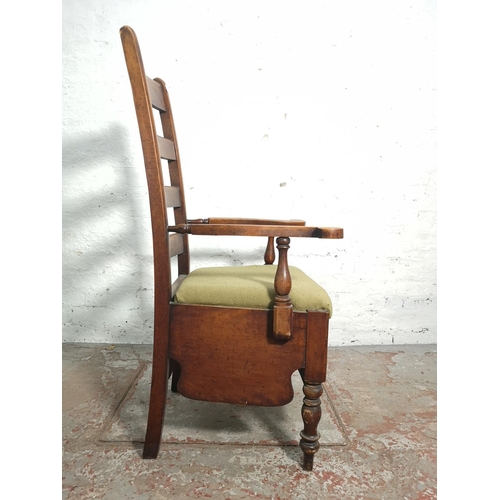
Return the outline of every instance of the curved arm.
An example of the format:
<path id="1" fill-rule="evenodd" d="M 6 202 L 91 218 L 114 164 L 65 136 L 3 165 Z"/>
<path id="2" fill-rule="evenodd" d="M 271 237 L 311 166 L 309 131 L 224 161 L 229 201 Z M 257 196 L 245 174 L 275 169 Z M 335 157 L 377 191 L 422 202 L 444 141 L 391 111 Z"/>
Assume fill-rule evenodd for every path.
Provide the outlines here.
<path id="1" fill-rule="evenodd" d="M 208 224 L 223 224 L 251 225 L 271 225 L 294 226 L 305 226 L 306 222 L 304 220 L 294 219 L 289 220 L 275 219 L 241 218 L 212 217 L 208 219 L 207 218 Z"/>

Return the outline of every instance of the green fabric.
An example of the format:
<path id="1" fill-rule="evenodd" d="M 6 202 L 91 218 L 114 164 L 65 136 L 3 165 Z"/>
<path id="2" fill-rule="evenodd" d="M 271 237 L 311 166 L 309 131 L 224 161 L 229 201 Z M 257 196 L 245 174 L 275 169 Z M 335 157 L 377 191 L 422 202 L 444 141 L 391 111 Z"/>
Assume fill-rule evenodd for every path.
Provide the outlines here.
<path id="1" fill-rule="evenodd" d="M 202 268 L 195 270 L 188 275 L 180 286 L 174 298 L 174 302 L 204 305 L 215 305 L 235 307 L 262 308 L 272 308 L 275 296 L 274 281 L 277 265 L 254 265 L 252 266 L 220 267 Z M 290 273 L 292 279 L 291 300 L 295 310 L 299 311 L 314 310 L 327 310 L 331 318 L 332 309 L 331 301 L 326 291 L 299 269 L 294 267 L 289 267 Z"/>

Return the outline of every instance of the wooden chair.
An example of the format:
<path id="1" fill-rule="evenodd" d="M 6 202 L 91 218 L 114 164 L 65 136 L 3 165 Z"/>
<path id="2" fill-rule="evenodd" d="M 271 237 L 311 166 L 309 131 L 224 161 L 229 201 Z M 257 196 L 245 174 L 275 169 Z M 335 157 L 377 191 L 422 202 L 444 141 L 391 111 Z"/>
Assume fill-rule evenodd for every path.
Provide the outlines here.
<path id="1" fill-rule="evenodd" d="M 302 377 L 304 395 L 302 414 L 304 429 L 300 434 L 300 446 L 304 454 L 304 468 L 312 471 L 314 455 L 319 448 L 318 424 L 321 416 L 322 383 L 326 378 L 328 325 L 331 309 L 329 297 L 323 289 L 298 269 L 287 265 L 287 254 L 291 237 L 343 238 L 343 229 L 308 227 L 304 221 L 266 220 L 229 218 L 187 219 L 179 151 L 168 93 L 164 82 L 157 77 L 153 80 L 146 76 L 136 35 L 129 26 L 120 29 L 122 43 L 131 84 L 142 145 L 149 193 L 152 225 L 154 264 L 154 337 L 152 377 L 148 421 L 143 454 L 143 458 L 156 458 L 159 451 L 166 402 L 168 378 L 172 375 L 172 391 L 196 400 L 243 405 L 272 406 L 285 405 L 293 399 L 292 374 L 298 369 Z M 268 237 L 263 265 L 198 269 L 190 273 L 189 235 L 235 235 Z M 170 184 L 165 187 L 161 160 L 167 160 Z M 163 135 L 157 135 L 153 112 L 159 111 Z M 171 258 L 177 256 L 177 276 L 173 275 Z M 167 219 L 167 207 L 173 208 L 174 222 Z M 274 238 L 277 238 L 278 263 L 275 267 Z"/>

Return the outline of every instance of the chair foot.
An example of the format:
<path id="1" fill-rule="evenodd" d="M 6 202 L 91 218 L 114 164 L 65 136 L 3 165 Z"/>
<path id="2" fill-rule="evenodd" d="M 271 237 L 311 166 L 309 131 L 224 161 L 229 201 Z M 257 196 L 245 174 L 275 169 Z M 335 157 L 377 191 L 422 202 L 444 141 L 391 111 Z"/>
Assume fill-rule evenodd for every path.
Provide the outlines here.
<path id="1" fill-rule="evenodd" d="M 146 434 L 143 451 L 143 459 L 156 459 L 158 455 L 160 447 L 163 422 L 163 412 L 156 413 L 154 408 L 150 408 L 148 419 L 148 422 Z"/>
<path id="2" fill-rule="evenodd" d="M 145 459 L 156 459 L 158 455 L 159 451 L 159 443 L 147 443 L 147 441 L 144 445 L 142 458 Z"/>
<path id="3" fill-rule="evenodd" d="M 323 389 L 321 384 L 309 384 L 305 383 L 303 387 L 303 391 L 305 395 L 302 408 L 302 417 L 304 424 L 304 430 L 299 434 L 301 435 L 300 446 L 304 454 L 303 468 L 307 471 L 313 470 L 314 455 L 318 450 L 320 446 L 319 442 L 320 436 L 317 430 L 318 425 L 321 418 L 321 397 Z"/>
<path id="4" fill-rule="evenodd" d="M 152 377 L 149 408 L 146 434 L 143 451 L 143 459 L 153 459 L 157 458 L 160 446 L 163 426 L 163 422 L 167 397 L 167 384 L 170 367 L 168 362 L 153 362 L 152 371 Z"/>

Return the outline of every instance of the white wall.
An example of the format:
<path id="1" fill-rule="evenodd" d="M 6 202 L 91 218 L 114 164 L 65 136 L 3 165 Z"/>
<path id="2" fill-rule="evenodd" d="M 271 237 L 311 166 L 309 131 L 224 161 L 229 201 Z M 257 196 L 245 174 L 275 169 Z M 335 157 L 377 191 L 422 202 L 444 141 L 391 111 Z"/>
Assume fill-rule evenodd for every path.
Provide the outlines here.
<path id="1" fill-rule="evenodd" d="M 344 240 L 292 240 L 289 262 L 304 269 L 328 291 L 335 303 L 329 341 L 332 345 L 436 342 L 436 137 L 435 0 L 273 2 L 64 0 L 63 6 L 63 339 L 67 341 L 152 343 L 152 273 L 151 238 L 146 185 L 134 108 L 119 37 L 119 28 L 126 23 L 136 29 L 148 75 L 163 77 L 169 86 L 182 156 L 189 218 L 223 215 L 302 218 L 312 225 L 344 226 Z M 262 262 L 265 238 L 191 238 L 193 267 Z"/>

